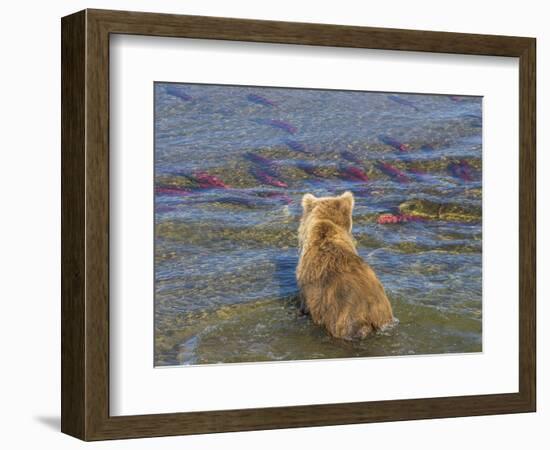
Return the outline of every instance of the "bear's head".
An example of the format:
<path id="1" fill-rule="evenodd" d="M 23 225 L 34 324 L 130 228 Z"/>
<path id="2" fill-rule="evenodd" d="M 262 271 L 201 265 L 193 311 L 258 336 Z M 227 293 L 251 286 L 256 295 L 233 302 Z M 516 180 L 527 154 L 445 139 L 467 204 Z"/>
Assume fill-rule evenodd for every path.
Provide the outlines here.
<path id="1" fill-rule="evenodd" d="M 309 224 L 323 220 L 328 220 L 350 233 L 352 228 L 352 215 L 354 204 L 354 198 L 352 193 L 348 191 L 339 196 L 333 197 L 316 197 L 309 193 L 304 195 L 302 199 L 302 205 L 303 211 L 301 221 L 301 234 L 305 233 Z"/>

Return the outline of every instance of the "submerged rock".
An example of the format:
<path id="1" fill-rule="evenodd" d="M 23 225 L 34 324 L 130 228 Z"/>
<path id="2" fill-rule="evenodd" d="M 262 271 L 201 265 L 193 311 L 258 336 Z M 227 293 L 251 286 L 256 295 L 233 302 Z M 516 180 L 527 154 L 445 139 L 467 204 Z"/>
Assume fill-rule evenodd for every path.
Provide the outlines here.
<path id="1" fill-rule="evenodd" d="M 481 220 L 481 208 L 469 205 L 461 205 L 454 203 L 439 203 L 421 199 L 414 199 L 403 202 L 399 206 L 399 210 L 401 214 L 412 215 L 432 220 L 458 221 L 461 222 L 475 222 Z"/>

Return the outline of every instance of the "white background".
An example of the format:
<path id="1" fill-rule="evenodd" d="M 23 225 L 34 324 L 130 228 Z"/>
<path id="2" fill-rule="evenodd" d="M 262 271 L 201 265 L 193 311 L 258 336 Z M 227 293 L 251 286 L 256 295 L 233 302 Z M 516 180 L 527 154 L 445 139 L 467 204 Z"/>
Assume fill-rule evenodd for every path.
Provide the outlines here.
<path id="1" fill-rule="evenodd" d="M 59 361 L 60 167 L 59 17 L 85 7 L 148 10 L 167 12 L 452 31 L 534 36 L 538 37 L 538 148 L 543 149 L 550 145 L 546 124 L 550 119 L 550 92 L 545 80 L 550 76 L 550 36 L 544 2 L 464 1 L 448 4 L 436 1 L 406 1 L 375 3 L 346 1 L 332 2 L 280 1 L 275 2 L 219 1 L 76 1 L 11 2 L 3 9 L 0 22 L 3 61 L 0 88 L 2 162 L 0 179 L 3 211 L 0 237 L 2 296 L 1 333 L 3 372 L 0 387 L 2 433 L 0 439 L 6 448 L 77 448 L 85 445 L 59 433 Z M 543 300 L 548 297 L 550 285 L 544 274 L 548 272 L 549 241 L 542 229 L 550 227 L 548 212 L 541 207 L 549 202 L 550 181 L 541 176 L 550 169 L 548 152 L 539 151 L 538 170 L 539 189 L 538 238 L 539 245 L 538 326 L 539 413 L 532 414 L 331 427 L 98 443 L 93 446 L 104 448 L 275 448 L 304 445 L 325 448 L 340 446 L 382 446 L 432 449 L 493 448 L 547 448 L 550 395 L 544 380 L 548 378 L 548 333 L 542 325 L 549 320 L 549 310 Z M 506 258 L 506 242 L 502 255 Z"/>
<path id="2" fill-rule="evenodd" d="M 111 41 L 110 110 L 111 231 L 110 240 L 110 410 L 112 415 L 123 415 L 295 405 L 518 392 L 518 225 L 517 216 L 502 220 L 502 210 L 518 210 L 518 60 L 513 58 L 423 54 L 354 49 L 344 49 L 128 36 L 115 36 Z M 290 362 L 280 363 L 231 364 L 159 369 L 153 367 L 153 222 L 153 84 L 155 80 L 303 87 L 425 93 L 454 93 L 483 96 L 483 353 L 460 355 L 455 354 Z M 507 252 L 512 264 L 502 258 L 502 241 L 509 242 Z M 333 380 L 346 380 L 344 385 Z"/>

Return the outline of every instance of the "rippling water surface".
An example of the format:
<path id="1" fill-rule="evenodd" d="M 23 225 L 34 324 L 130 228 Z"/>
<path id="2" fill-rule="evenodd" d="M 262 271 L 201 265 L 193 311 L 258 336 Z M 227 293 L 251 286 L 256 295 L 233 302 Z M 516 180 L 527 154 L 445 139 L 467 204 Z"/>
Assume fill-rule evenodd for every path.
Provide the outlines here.
<path id="1" fill-rule="evenodd" d="M 155 83 L 155 366 L 171 365 L 470 352 L 482 351 L 482 249 L 481 206 L 482 106 L 480 97 L 403 94 L 189 84 Z M 318 196 L 341 194 L 348 189 L 355 193 L 354 234 L 360 255 L 375 269 L 391 300 L 399 325 L 359 342 L 344 342 L 329 337 L 306 317 L 299 317 L 296 305 L 297 228 L 301 212 L 300 199 L 306 191 Z"/>

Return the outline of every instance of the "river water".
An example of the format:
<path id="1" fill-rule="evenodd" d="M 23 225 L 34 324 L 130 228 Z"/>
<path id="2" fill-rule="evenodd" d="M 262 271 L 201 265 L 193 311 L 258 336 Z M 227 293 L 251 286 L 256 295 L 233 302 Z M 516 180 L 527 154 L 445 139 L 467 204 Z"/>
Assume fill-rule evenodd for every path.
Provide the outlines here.
<path id="1" fill-rule="evenodd" d="M 155 366 L 477 352 L 482 351 L 482 222 L 481 218 L 482 98 L 476 97 L 190 84 L 155 83 Z M 298 314 L 296 299 L 297 229 L 301 213 L 300 198 L 306 192 L 321 196 L 341 194 L 348 189 L 355 193 L 353 232 L 361 256 L 374 268 L 386 290 L 400 324 L 359 342 L 346 342 L 328 337 L 325 332 Z"/>

